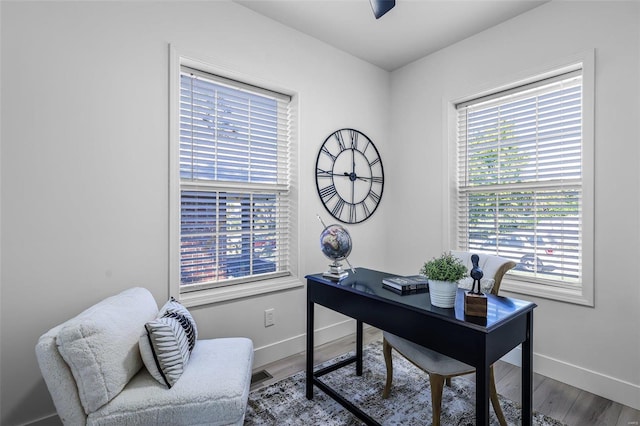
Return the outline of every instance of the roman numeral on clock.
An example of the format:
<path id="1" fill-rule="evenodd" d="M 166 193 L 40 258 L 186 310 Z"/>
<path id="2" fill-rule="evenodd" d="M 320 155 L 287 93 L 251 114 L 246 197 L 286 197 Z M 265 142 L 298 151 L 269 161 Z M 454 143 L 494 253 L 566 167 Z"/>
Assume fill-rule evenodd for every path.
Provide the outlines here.
<path id="1" fill-rule="evenodd" d="M 332 208 L 332 213 L 334 217 L 340 217 L 342 216 L 342 212 L 346 203 L 345 202 L 342 198 L 338 198 L 336 205 Z"/>
<path id="2" fill-rule="evenodd" d="M 322 149 L 322 153 L 323 153 L 330 157 L 332 161 L 335 161 L 337 157 L 330 152 L 326 146 L 323 146 Z"/>
<path id="3" fill-rule="evenodd" d="M 351 148 L 357 150 L 358 146 L 358 132 L 352 129 L 348 132 L 350 133 L 351 143 Z"/>
<path id="4" fill-rule="evenodd" d="M 334 134 L 336 139 L 339 145 L 340 151 L 344 151 L 346 148 L 343 137 L 341 132 L 337 132 L 335 133 Z"/>
<path id="5" fill-rule="evenodd" d="M 337 191 L 334 185 L 332 184 L 319 190 L 319 192 L 320 196 L 325 203 L 336 195 L 337 195 Z"/>
<path id="6" fill-rule="evenodd" d="M 375 204 L 378 204 L 380 200 L 380 195 L 375 192 L 376 191 L 371 190 L 368 195 L 367 198 L 371 198 Z"/>
<path id="7" fill-rule="evenodd" d="M 369 208 L 366 203 L 366 200 L 363 200 L 360 204 L 362 207 L 364 214 L 365 217 L 368 217 L 371 213 Z"/>
<path id="8" fill-rule="evenodd" d="M 349 204 L 349 221 L 350 223 L 354 223 L 357 222 L 357 218 L 356 205 L 354 204 Z"/>
<path id="9" fill-rule="evenodd" d="M 332 176 L 332 172 L 318 168 L 317 167 L 316 173 L 317 177 L 328 178 L 329 178 Z"/>

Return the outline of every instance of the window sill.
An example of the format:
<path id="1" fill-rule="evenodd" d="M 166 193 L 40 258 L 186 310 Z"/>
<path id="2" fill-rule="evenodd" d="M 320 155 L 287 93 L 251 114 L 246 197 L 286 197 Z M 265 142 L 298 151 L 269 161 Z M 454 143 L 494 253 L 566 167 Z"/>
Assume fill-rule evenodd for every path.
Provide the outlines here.
<path id="1" fill-rule="evenodd" d="M 505 276 L 500 287 L 500 292 L 504 291 L 533 296 L 549 299 L 557 301 L 592 307 L 595 305 L 592 296 L 593 292 L 589 292 L 585 291 L 585 284 L 581 287 L 571 288 L 548 285 L 516 279 Z"/>
<path id="2" fill-rule="evenodd" d="M 283 277 L 271 279 L 210 289 L 185 293 L 179 295 L 179 301 L 186 307 L 193 307 L 239 299 L 303 286 L 305 284 L 294 276 Z"/>

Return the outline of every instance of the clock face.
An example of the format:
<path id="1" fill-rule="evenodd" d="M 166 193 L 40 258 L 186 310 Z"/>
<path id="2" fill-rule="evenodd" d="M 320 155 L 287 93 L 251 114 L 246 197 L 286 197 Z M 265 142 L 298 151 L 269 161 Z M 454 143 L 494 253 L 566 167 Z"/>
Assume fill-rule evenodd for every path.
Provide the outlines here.
<path id="1" fill-rule="evenodd" d="M 353 129 L 340 129 L 328 136 L 320 148 L 316 163 L 316 182 L 318 193 L 324 206 L 333 217 L 344 223 L 360 223 L 372 215 L 380 203 L 383 191 L 384 177 L 382 162 L 378 152 L 372 141 L 365 134 Z"/>

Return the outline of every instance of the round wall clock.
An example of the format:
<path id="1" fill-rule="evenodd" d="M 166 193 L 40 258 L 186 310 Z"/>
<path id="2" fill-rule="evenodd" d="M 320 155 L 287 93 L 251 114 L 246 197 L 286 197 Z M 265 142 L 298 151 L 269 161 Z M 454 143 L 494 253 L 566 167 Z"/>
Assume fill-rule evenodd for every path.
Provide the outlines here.
<path id="1" fill-rule="evenodd" d="M 327 137 L 319 150 L 316 163 L 316 182 L 318 194 L 326 210 L 335 218 L 344 223 L 359 223 L 370 217 L 375 211 L 381 200 L 384 183 L 384 175 L 382 162 L 377 149 L 371 140 L 363 133 L 354 129 L 345 128 L 337 130 Z"/>

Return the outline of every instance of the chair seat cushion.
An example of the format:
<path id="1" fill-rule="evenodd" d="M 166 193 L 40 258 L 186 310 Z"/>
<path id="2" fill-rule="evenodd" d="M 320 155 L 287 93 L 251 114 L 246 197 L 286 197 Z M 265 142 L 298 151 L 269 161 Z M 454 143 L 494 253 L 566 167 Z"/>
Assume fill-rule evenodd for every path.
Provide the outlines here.
<path id="1" fill-rule="evenodd" d="M 111 402 L 88 416 L 87 425 L 213 425 L 242 424 L 246 408 L 253 365 L 253 344 L 249 338 L 220 338 L 208 340 L 199 340 L 194 348 L 189 362 L 180 379 L 169 389 L 154 379 L 146 369 L 142 369 Z"/>
<path id="2" fill-rule="evenodd" d="M 399 352 L 428 373 L 438 374 L 444 376 L 454 376 L 469 373 L 475 371 L 474 367 L 452 358 L 414 343 L 393 334 L 387 332 L 383 332 L 383 337 Z"/>

